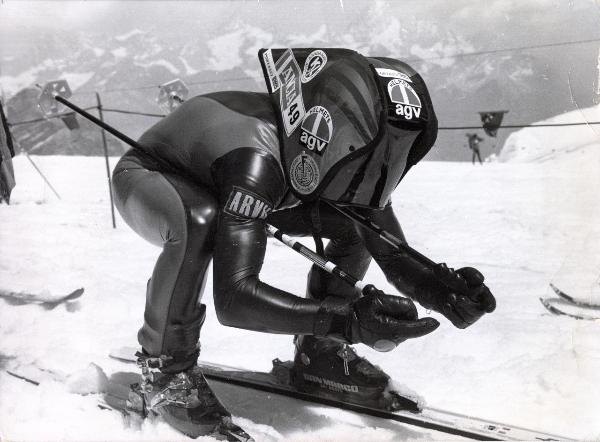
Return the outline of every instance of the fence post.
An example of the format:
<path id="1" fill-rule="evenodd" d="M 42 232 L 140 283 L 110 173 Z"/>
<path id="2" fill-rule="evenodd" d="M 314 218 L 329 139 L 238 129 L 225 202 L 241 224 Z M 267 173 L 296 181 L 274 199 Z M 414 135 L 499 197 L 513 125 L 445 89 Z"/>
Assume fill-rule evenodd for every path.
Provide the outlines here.
<path id="1" fill-rule="evenodd" d="M 112 189 L 112 185 L 110 173 L 110 167 L 108 153 L 107 143 L 104 129 L 101 129 L 101 133 L 103 145 L 105 160 L 109 192 L 110 199 L 111 211 L 112 222 L 113 228 L 116 228 L 116 222 L 115 218 L 113 196 Z M 96 91 L 97 107 L 100 121 L 104 121 L 103 118 L 102 106 L 99 93 Z"/>
<path id="2" fill-rule="evenodd" d="M 56 190 L 30 156 L 28 152 L 22 147 L 18 139 L 14 138 L 13 140 L 19 152 L 21 152 L 28 160 L 44 181 L 49 187 L 58 199 L 61 200 L 60 196 Z"/>

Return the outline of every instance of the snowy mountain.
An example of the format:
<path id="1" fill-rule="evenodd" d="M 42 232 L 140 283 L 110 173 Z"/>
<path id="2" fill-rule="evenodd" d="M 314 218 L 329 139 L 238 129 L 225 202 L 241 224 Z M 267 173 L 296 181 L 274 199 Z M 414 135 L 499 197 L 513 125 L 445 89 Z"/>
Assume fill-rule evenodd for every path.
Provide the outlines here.
<path id="1" fill-rule="evenodd" d="M 184 79 L 194 94 L 226 89 L 265 90 L 257 55 L 260 47 L 304 46 L 347 47 L 369 55 L 400 57 L 410 62 L 424 77 L 428 85 L 441 125 L 479 124 L 476 112 L 481 110 L 512 109 L 508 117 L 535 121 L 564 111 L 571 98 L 560 67 L 552 62 L 552 54 L 544 52 L 517 52 L 482 54 L 476 57 L 442 58 L 447 55 L 475 52 L 489 46 L 493 40 L 483 41 L 426 18 L 406 15 L 402 5 L 378 2 L 353 5 L 352 13 L 320 24 L 306 22 L 306 17 L 299 15 L 299 23 L 266 22 L 266 19 L 229 11 L 215 13 L 208 25 L 200 26 L 192 21 L 175 26 L 166 22 L 147 28 L 130 27 L 127 32 L 110 35 L 101 28 L 72 31 L 36 31 L 27 35 L 25 42 L 8 44 L 0 61 L 0 86 L 9 98 L 9 121 L 19 121 L 19 115 L 11 113 L 11 108 L 35 107 L 34 100 L 16 94 L 23 88 L 58 78 L 66 78 L 76 93 L 72 99 L 82 106 L 95 106 L 94 91 L 100 91 L 104 107 L 160 113 L 155 101 L 157 85 L 178 77 Z M 429 159 L 454 159 L 467 157 L 463 132 L 441 132 L 437 147 Z M 106 113 L 107 121 L 135 138 L 154 122 L 156 118 Z M 40 146 L 36 152 L 42 154 L 61 150 L 56 146 Z M 21 57 L 9 51 L 13 46 L 22 50 L 24 45 L 30 56 Z M 592 83 L 596 71 L 590 70 L 584 82 Z M 84 154 L 91 152 L 86 145 L 72 149 Z M 26 150 L 34 146 L 24 138 L 22 145 Z M 515 113 L 515 109 L 528 110 L 523 115 Z M 487 142 L 483 147 L 486 154 L 491 152 Z M 35 131 L 34 126 L 23 130 Z"/>
<path id="2" fill-rule="evenodd" d="M 40 121 L 33 124 L 19 124 L 11 127 L 11 134 L 17 142 L 17 150 L 21 148 L 32 154 L 51 155 L 55 154 L 72 155 L 103 155 L 101 132 L 96 125 L 81 117 L 77 117 L 79 129 L 70 131 L 61 120 L 57 118 Z M 36 105 L 40 90 L 36 88 L 26 88 L 21 90 L 9 100 L 6 109 L 10 122 L 19 122 L 43 119 L 42 111 Z M 119 141 L 109 135 L 106 139 L 109 155 L 120 155 L 124 153 L 124 148 Z"/>

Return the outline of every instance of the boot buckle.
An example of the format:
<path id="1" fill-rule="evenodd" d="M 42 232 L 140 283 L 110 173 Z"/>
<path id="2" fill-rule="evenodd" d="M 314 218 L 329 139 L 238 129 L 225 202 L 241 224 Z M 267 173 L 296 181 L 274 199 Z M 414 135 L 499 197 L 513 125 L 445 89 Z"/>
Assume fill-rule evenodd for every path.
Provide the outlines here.
<path id="1" fill-rule="evenodd" d="M 342 349 L 339 350 L 337 354 L 339 356 L 342 358 L 344 366 L 344 372 L 346 376 L 349 376 L 349 364 L 348 364 L 350 356 L 347 345 L 343 345 Z"/>

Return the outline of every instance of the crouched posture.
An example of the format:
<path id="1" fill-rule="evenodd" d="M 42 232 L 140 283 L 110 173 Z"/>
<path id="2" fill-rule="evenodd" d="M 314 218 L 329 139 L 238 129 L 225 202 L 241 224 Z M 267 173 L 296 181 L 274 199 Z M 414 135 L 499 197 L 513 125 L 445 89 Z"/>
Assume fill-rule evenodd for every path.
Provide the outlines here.
<path id="1" fill-rule="evenodd" d="M 456 327 L 465 328 L 494 308 L 494 299 L 476 269 L 457 270 L 468 283 L 464 293 L 453 293 L 422 266 L 381 240 L 377 235 L 341 215 L 322 200 L 351 207 L 403 240 L 404 236 L 390 204 L 390 195 L 407 171 L 424 156 L 436 140 L 437 122 L 423 79 L 406 64 L 387 58 L 366 58 L 349 50 L 297 50 L 260 52 L 270 94 L 242 92 L 219 92 L 192 98 L 146 132 L 138 141 L 145 149 L 128 151 L 115 168 L 113 179 L 118 209 L 128 224 L 145 239 L 163 248 L 147 286 L 144 324 L 138 335 L 147 363 L 160 368 L 161 388 L 201 383 L 221 416 L 227 413 L 209 391 L 195 365 L 199 353 L 198 340 L 206 312 L 200 301 L 209 261 L 213 258 L 214 302 L 219 321 L 225 325 L 264 332 L 297 335 L 293 379 L 301 389 L 319 389 L 323 379 L 348 387 L 343 394 L 355 395 L 355 400 L 377 400 L 386 388 L 390 377 L 348 348 L 348 344 L 364 343 L 375 348 L 393 348 L 405 339 L 425 336 L 440 325 L 433 318 L 420 318 L 411 299 L 378 293 L 362 297 L 353 289 L 314 266 L 309 273 L 306 298 L 283 291 L 262 282 L 259 277 L 267 242 L 266 222 L 292 235 L 329 239 L 324 255 L 350 274 L 362 279 L 373 257 L 395 288 L 428 308 L 443 313 Z M 175 427 L 191 435 L 202 434 L 215 421 L 201 401 L 168 402 L 160 411 Z"/>

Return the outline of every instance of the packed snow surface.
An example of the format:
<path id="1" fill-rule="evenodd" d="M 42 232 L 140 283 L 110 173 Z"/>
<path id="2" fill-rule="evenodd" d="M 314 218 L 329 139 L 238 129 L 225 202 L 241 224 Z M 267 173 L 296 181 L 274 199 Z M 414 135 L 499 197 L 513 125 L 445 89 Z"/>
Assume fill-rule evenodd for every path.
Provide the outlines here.
<path id="1" fill-rule="evenodd" d="M 475 167 L 468 163 L 423 163 L 412 169 L 395 193 L 393 205 L 410 243 L 425 255 L 454 267 L 474 266 L 481 270 L 498 303 L 497 310 L 466 330 L 458 330 L 440 315 L 429 313 L 441 321 L 441 327 L 431 335 L 404 343 L 391 353 L 378 353 L 360 345 L 358 351 L 386 370 L 399 383 L 420 394 L 430 406 L 578 438 L 600 440 L 600 323 L 553 316 L 544 310 L 537 297 L 552 295 L 548 283 L 561 273 L 567 259 L 576 260 L 581 243 L 598 252 L 598 173 L 600 145 L 596 144 L 542 163 L 491 163 Z M 117 215 L 117 230 L 111 224 L 107 182 L 102 158 L 58 157 L 33 157 L 63 199 L 57 200 L 23 155 L 14 159 L 17 183 L 10 206 L 0 205 L 0 288 L 62 295 L 82 286 L 86 291 L 75 308 L 58 307 L 50 311 L 36 305 L 12 305 L 0 299 L 0 436 L 10 440 L 185 440 L 164 423 L 147 421 L 138 429 L 125 427 L 118 413 L 98 409 L 97 400 L 108 375 L 136 368 L 108 358 L 110 349 L 136 345 L 136 333 L 142 322 L 146 284 L 159 250 L 134 234 Z M 260 441 L 283 440 L 368 440 L 373 441 L 450 439 L 455 437 L 323 407 L 300 407 L 292 401 L 274 398 L 258 403 L 236 398 L 235 389 L 221 390 L 238 421 Z M 208 317 L 201 334 L 202 360 L 268 371 L 272 358 L 289 359 L 293 354 L 292 338 L 224 327 L 216 320 L 212 298 L 212 283 L 209 279 L 203 300 L 208 306 Z M 269 284 L 302 295 L 309 263 L 286 247 L 271 240 L 261 276 Z M 37 372 L 45 380 L 37 387 L 8 375 L 4 369 Z M 396 293 L 374 264 L 365 279 L 390 293 Z"/>
<path id="2" fill-rule="evenodd" d="M 597 194 L 600 184 L 599 152 L 600 124 L 594 124 L 600 121 L 600 105 L 587 108 L 583 108 L 563 114 L 535 123 L 535 125 L 560 125 L 577 124 L 569 126 L 539 127 L 528 127 L 512 133 L 507 139 L 498 157 L 499 161 L 515 163 L 549 163 L 543 168 L 551 173 L 547 179 L 551 180 L 557 173 L 564 174 L 564 181 L 558 180 L 551 186 L 545 185 L 544 197 L 549 203 L 555 198 L 555 194 L 562 194 L 566 197 L 564 203 L 555 207 L 564 212 L 563 217 L 572 217 L 577 220 L 582 216 L 588 220 L 587 224 L 582 226 L 572 225 L 571 229 L 565 232 L 570 239 L 564 243 L 560 255 L 561 265 L 553 276 L 552 282 L 561 289 L 579 301 L 600 306 L 600 245 L 596 227 L 599 212 L 598 208 L 600 204 Z"/>
<path id="3" fill-rule="evenodd" d="M 542 162 L 562 157 L 566 154 L 574 153 L 580 156 L 586 156 L 585 148 L 594 149 L 600 138 L 600 125 L 594 123 L 600 122 L 600 105 L 587 108 L 582 108 L 534 123 L 543 127 L 527 127 L 512 133 L 506 140 L 499 157 L 499 161 L 512 162 Z M 553 127 L 543 125 L 558 125 Z"/>

